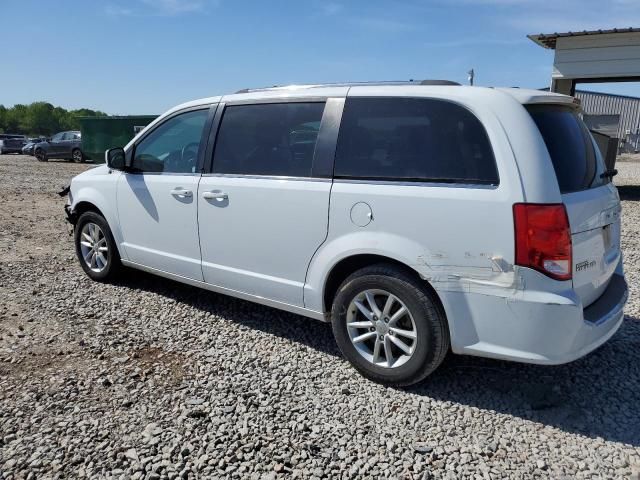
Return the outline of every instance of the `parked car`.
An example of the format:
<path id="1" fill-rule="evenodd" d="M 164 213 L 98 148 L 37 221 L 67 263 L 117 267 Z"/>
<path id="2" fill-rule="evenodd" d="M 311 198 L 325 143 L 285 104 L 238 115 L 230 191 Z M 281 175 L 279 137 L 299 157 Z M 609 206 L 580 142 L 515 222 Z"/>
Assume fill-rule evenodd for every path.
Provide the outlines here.
<path id="1" fill-rule="evenodd" d="M 26 138 L 24 135 L 14 134 L 0 134 L 0 154 L 13 153 L 21 153 L 22 148 L 26 142 Z"/>
<path id="2" fill-rule="evenodd" d="M 541 364 L 561 364 L 580 358 L 603 344 L 621 326 L 627 294 L 620 249 L 620 201 L 611 177 L 572 97 L 533 90 L 453 86 L 356 84 L 256 90 L 195 101 L 174 108 L 149 125 L 125 147 L 107 150 L 106 163 L 73 178 L 65 211 L 75 227 L 75 250 L 86 275 L 97 281 L 111 281 L 123 266 L 140 269 L 177 281 L 330 322 L 338 345 L 345 357 L 366 377 L 388 385 L 409 385 L 426 377 L 438 367 L 448 352 Z"/>
<path id="3" fill-rule="evenodd" d="M 57 158 L 71 160 L 80 163 L 85 161 L 85 157 L 82 151 L 81 140 L 81 133 L 78 131 L 67 131 L 65 132 L 60 132 L 52 136 L 50 140 L 39 143 L 34 146 L 34 154 L 39 161 L 47 161 L 52 158 Z"/>
<path id="4" fill-rule="evenodd" d="M 22 147 L 21 153 L 25 155 L 29 155 L 33 156 L 34 154 L 34 149 L 36 144 L 47 141 L 47 137 L 39 137 L 35 138 L 27 139 L 27 143 Z"/>

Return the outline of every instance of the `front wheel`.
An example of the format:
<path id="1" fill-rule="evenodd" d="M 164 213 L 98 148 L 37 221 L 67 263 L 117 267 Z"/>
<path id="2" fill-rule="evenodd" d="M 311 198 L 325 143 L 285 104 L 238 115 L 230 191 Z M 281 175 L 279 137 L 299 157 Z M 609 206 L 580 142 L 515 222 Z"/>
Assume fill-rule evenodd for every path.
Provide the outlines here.
<path id="1" fill-rule="evenodd" d="M 362 375 L 374 381 L 391 386 L 407 386 L 421 381 L 436 369 L 443 361 L 449 349 L 450 343 L 448 328 L 444 313 L 431 291 L 411 273 L 392 265 L 381 264 L 364 268 L 349 276 L 338 289 L 332 308 L 332 325 L 337 344 L 344 355 Z"/>
<path id="2" fill-rule="evenodd" d="M 106 220 L 96 212 L 89 211 L 82 214 L 79 218 L 75 227 L 74 236 L 76 253 L 81 266 L 87 275 L 93 280 L 101 282 L 107 282 L 115 279 L 121 267 L 120 259 L 116 244 Z"/>

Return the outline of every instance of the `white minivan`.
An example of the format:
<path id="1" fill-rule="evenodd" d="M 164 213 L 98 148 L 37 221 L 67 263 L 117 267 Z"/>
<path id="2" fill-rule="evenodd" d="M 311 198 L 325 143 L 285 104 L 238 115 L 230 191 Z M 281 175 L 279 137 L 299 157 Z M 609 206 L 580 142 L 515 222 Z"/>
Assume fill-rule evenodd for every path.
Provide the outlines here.
<path id="1" fill-rule="evenodd" d="M 105 164 L 76 176 L 71 183 L 66 212 L 75 229 L 75 247 L 82 269 L 94 280 L 107 282 L 127 266 L 182 282 L 332 323 L 337 344 L 347 359 L 366 377 L 388 385 L 407 385 L 420 381 L 436 369 L 448 352 L 543 364 L 559 364 L 573 361 L 602 345 L 621 326 L 627 294 L 620 248 L 620 199 L 592 137 L 582 121 L 579 105 L 572 97 L 532 90 L 410 83 L 295 86 L 252 90 L 189 102 L 166 112 L 138 134 L 126 147 L 108 150 Z"/>

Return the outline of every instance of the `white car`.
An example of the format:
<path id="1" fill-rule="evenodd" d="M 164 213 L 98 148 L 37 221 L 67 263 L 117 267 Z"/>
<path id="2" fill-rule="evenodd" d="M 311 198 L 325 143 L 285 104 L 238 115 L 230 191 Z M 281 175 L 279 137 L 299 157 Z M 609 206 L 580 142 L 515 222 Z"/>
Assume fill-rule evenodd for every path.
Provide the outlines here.
<path id="1" fill-rule="evenodd" d="M 343 354 L 365 377 L 390 385 L 409 385 L 426 377 L 439 366 L 448 352 L 543 364 L 559 364 L 573 361 L 602 345 L 621 326 L 627 294 L 620 248 L 620 201 L 611 177 L 572 97 L 532 90 L 410 84 L 305 86 L 252 90 L 185 103 L 167 112 L 143 130 L 126 147 L 107 151 L 107 164 L 74 177 L 66 210 L 75 228 L 75 246 L 82 269 L 95 281 L 110 281 L 123 266 L 144 270 L 164 277 L 332 323 L 336 341 Z"/>

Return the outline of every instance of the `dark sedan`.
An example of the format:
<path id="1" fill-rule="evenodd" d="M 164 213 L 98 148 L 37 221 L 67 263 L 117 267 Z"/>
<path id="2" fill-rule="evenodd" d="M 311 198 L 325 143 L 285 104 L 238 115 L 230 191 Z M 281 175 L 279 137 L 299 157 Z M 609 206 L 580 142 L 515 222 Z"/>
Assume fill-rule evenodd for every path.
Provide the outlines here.
<path id="1" fill-rule="evenodd" d="M 72 160 L 78 163 L 84 162 L 85 157 L 81 149 L 81 135 L 79 131 L 67 131 L 65 132 L 60 132 L 52 136 L 50 140 L 36 144 L 34 148 L 34 155 L 40 161 L 47 161 L 54 158 Z"/>

